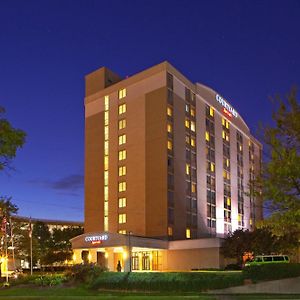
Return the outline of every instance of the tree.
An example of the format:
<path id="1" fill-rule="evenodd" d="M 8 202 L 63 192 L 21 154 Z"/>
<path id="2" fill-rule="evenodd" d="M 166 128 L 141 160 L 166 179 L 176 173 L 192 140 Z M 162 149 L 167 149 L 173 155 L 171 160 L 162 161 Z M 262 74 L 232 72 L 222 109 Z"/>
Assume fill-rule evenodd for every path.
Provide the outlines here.
<path id="1" fill-rule="evenodd" d="M 12 127 L 8 120 L 7 120 L 2 116 L 5 112 L 4 108 L 0 107 L 0 171 L 10 166 L 11 161 L 16 155 L 16 151 L 24 145 L 26 135 L 24 131 Z"/>
<path id="2" fill-rule="evenodd" d="M 266 228 L 258 228 L 251 232 L 248 230 L 237 230 L 229 235 L 224 241 L 222 247 L 222 252 L 224 257 L 231 258 L 235 258 L 238 264 L 242 265 L 243 261 L 243 257 L 245 253 L 252 253 L 252 255 L 272 254 L 284 251 L 285 244 L 284 241 L 287 237 L 279 237 L 273 234 L 271 230 L 265 227 Z"/>
<path id="3" fill-rule="evenodd" d="M 300 239 L 300 106 L 296 97 L 296 91 L 292 90 L 285 100 L 278 96 L 273 99 L 278 108 L 272 115 L 274 126 L 268 126 L 263 129 L 264 139 L 266 147 L 266 151 L 270 153 L 268 161 L 263 165 L 262 174 L 253 182 L 255 192 L 262 191 L 262 195 L 265 203 L 269 210 L 270 216 L 263 222 L 263 226 L 269 226 L 275 234 L 282 236 L 289 232 L 289 238 L 286 240 L 290 242 L 292 248 Z"/>

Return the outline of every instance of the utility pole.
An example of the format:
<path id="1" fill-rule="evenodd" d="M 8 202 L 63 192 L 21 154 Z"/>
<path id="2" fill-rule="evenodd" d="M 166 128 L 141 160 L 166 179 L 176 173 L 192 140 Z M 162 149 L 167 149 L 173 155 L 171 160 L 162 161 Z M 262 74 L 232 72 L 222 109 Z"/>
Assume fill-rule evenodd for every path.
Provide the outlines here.
<path id="1" fill-rule="evenodd" d="M 29 230 L 30 246 L 30 273 L 32 276 L 33 272 L 33 264 L 32 249 L 32 229 L 31 218 L 30 216 L 29 225 Z"/>

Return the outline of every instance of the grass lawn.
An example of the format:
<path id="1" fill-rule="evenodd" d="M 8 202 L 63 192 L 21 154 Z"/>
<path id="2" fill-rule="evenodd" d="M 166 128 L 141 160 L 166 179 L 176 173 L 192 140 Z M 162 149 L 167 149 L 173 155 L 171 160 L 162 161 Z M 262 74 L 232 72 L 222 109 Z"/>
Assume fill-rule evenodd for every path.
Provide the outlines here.
<path id="1" fill-rule="evenodd" d="M 143 300 L 155 300 L 187 299 L 214 300 L 261 300 L 268 299 L 272 300 L 291 299 L 300 299 L 300 295 L 252 295 L 211 295 L 195 293 L 190 294 L 184 293 L 141 293 L 125 292 L 95 291 L 89 290 L 83 287 L 56 287 L 42 288 L 33 286 L 31 287 L 12 287 L 0 290 L 0 300 L 36 300 L 40 299 L 45 300 L 71 299 L 78 300 L 94 300 L 98 299 L 104 300 L 113 299 L 136 300 L 140 299 Z"/>

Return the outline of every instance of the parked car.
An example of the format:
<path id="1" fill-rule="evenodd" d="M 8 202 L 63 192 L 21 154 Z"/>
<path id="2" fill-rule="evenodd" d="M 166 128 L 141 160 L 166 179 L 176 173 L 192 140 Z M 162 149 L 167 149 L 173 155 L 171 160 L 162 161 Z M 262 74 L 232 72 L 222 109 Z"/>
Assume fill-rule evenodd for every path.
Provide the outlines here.
<path id="1" fill-rule="evenodd" d="M 286 255 L 261 255 L 257 256 L 254 256 L 256 257 L 252 260 L 248 261 L 245 263 L 245 267 L 256 265 L 268 264 L 273 263 L 289 263 L 290 261 L 288 256 Z"/>

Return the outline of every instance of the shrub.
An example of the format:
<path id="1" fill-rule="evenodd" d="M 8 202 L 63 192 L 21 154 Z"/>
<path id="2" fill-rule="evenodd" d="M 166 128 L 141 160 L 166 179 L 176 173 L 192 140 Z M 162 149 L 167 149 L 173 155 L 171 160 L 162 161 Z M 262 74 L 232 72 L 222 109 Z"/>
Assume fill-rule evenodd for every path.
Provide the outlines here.
<path id="1" fill-rule="evenodd" d="M 40 276 L 34 280 L 34 282 L 36 285 L 43 286 L 53 286 L 60 285 L 64 282 L 66 281 L 66 277 L 62 274 L 58 274 L 52 275 L 52 274 L 50 275 L 44 275 Z"/>
<path id="2" fill-rule="evenodd" d="M 179 273 L 175 272 L 169 273 L 164 272 L 160 273 L 159 272 L 147 273 L 115 273 L 107 272 L 102 274 L 97 278 L 91 282 L 90 287 L 95 288 L 126 290 L 158 291 L 204 291 L 210 289 L 225 288 L 231 286 L 239 285 L 243 283 L 243 277 L 241 273 L 211 272 L 195 272 L 185 273 L 181 272 Z"/>
<path id="3" fill-rule="evenodd" d="M 247 267 L 243 270 L 244 277 L 253 281 L 273 280 L 285 278 L 294 277 L 300 276 L 300 264 L 292 263 L 287 263 L 285 264 L 273 264 L 255 265 Z"/>
<path id="4" fill-rule="evenodd" d="M 91 263 L 92 264 L 79 264 L 75 265 L 70 269 L 66 272 L 66 277 L 70 280 L 74 280 L 72 281 L 79 282 L 88 283 L 93 280 L 99 276 L 105 271 L 107 271 L 107 269 L 96 265 Z"/>

